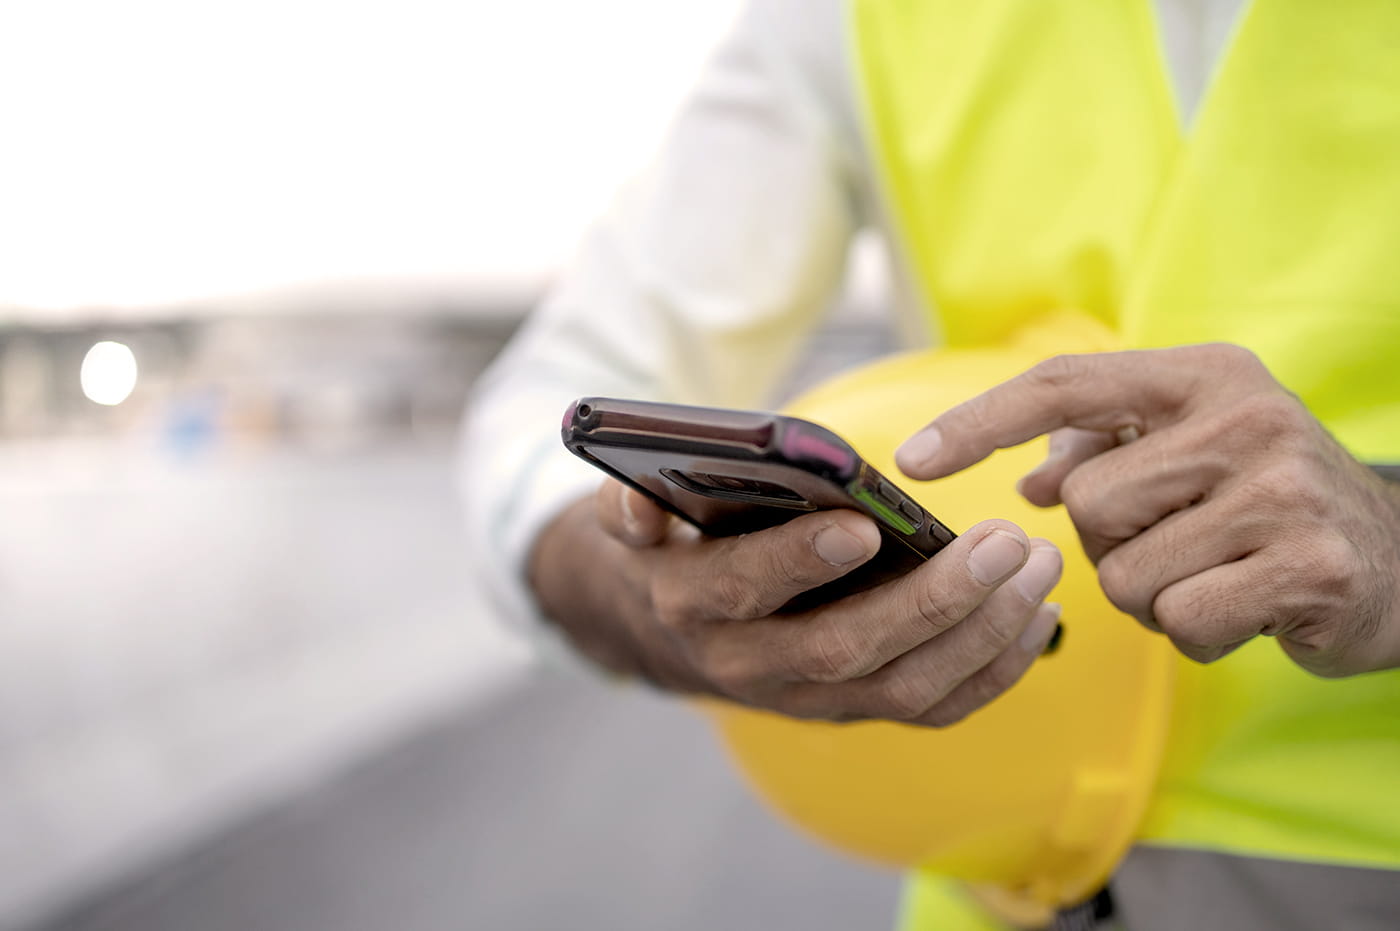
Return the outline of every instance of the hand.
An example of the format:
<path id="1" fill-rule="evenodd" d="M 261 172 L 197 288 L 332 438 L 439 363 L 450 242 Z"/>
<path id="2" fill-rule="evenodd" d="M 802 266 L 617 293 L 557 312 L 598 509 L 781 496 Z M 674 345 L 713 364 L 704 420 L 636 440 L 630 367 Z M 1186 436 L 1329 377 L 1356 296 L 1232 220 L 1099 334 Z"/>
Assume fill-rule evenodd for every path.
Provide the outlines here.
<path id="1" fill-rule="evenodd" d="M 1151 628 L 1164 632 L 1184 654 L 1204 663 L 1219 658 L 1258 635 L 1275 636 L 1288 655 L 1310 672 L 1332 677 L 1400 666 L 1400 500 L 1395 490 L 1347 454 L 1251 352 L 1235 346 L 1216 344 L 1172 349 L 1055 357 L 943 414 L 902 446 L 896 460 L 906 473 L 920 480 L 950 474 L 1004 448 L 1053 430 L 1051 455 L 1020 484 L 1024 496 L 1043 507 L 1063 500 L 1110 601 Z"/>
<path id="2" fill-rule="evenodd" d="M 795 716 L 832 719 L 887 718 L 934 726 L 952 724 L 1009 688 L 1039 655 L 1055 631 L 1059 607 L 1042 603 L 1062 571 L 1060 553 L 1046 541 L 1029 541 L 1020 529 L 1005 521 L 987 521 L 967 532 L 926 564 L 899 579 L 808 611 L 777 614 L 796 595 L 839 578 L 873 557 L 881 538 L 872 520 L 851 510 L 804 514 L 781 526 L 737 537 L 711 538 L 672 518 L 646 498 L 608 480 L 596 496 L 574 504 L 542 534 L 531 559 L 530 579 L 543 609 L 569 633 L 581 650 L 615 671 L 641 674 L 667 688 L 715 695 Z"/>

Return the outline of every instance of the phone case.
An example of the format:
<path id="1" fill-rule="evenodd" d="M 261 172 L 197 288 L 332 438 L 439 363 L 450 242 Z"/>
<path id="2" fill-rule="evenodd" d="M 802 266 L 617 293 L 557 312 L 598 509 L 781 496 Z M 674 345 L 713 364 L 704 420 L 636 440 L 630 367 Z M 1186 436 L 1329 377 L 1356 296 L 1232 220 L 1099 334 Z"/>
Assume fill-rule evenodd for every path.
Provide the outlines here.
<path id="1" fill-rule="evenodd" d="M 862 458 L 839 435 L 807 420 L 771 413 L 592 397 L 578 400 L 564 413 L 563 441 L 571 451 L 713 536 L 752 532 L 781 523 L 804 511 L 850 507 L 874 518 L 885 539 L 879 555 L 855 583 L 868 586 L 917 566 L 952 541 L 956 535 Z"/>

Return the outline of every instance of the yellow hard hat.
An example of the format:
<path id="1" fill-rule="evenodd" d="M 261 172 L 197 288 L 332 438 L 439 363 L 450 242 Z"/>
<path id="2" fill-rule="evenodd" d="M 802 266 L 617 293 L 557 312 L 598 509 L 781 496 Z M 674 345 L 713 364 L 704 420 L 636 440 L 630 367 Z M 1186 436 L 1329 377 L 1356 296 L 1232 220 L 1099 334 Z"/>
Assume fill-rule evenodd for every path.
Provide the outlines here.
<path id="1" fill-rule="evenodd" d="M 924 868 L 977 884 L 1008 913 L 1030 917 L 1050 907 L 1080 901 L 1096 892 L 1131 843 L 1153 787 L 1166 737 L 1174 660 L 1166 640 L 1148 633 L 1106 601 L 1064 509 L 1039 510 L 1017 495 L 1014 484 L 1043 458 L 1043 442 L 1003 451 L 958 475 L 927 483 L 900 480 L 900 484 L 945 523 L 959 532 L 988 517 L 1006 518 L 1059 546 L 1065 558 L 1064 577 L 1050 598 L 1062 603 L 1065 638 L 1058 652 L 1040 659 L 1014 689 L 955 726 L 937 730 L 884 722 L 841 724 L 799 721 L 717 702 L 706 704 L 743 773 L 770 805 L 808 831 L 850 852 L 895 864 Z M 937 349 L 895 356 L 837 378 L 790 404 L 789 412 L 836 430 L 879 470 L 898 479 L 892 451 L 935 415 L 1055 353 L 1113 348 L 1109 331 L 1082 317 L 1062 317 L 1025 331 L 1003 349 Z"/>

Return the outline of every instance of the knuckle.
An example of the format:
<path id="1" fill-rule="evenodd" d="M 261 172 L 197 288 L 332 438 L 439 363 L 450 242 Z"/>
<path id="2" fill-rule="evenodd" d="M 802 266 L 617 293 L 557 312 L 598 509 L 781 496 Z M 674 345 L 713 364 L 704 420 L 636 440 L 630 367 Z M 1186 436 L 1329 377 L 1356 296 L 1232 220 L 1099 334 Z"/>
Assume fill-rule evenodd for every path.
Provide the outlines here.
<path id="1" fill-rule="evenodd" d="M 1256 480 L 1259 490 L 1265 493 L 1268 497 L 1291 503 L 1315 496 L 1315 488 L 1311 477 L 1301 463 L 1291 459 L 1273 465 L 1261 473 Z"/>
<path id="2" fill-rule="evenodd" d="M 1302 514 L 1320 516 L 1328 510 L 1328 497 L 1323 488 L 1306 464 L 1299 459 L 1291 458 L 1282 462 L 1277 463 L 1258 473 L 1246 487 L 1246 493 L 1257 507 L 1263 507 L 1282 511 L 1290 515 Z"/>
<path id="3" fill-rule="evenodd" d="M 761 596 L 759 588 L 743 575 L 733 572 L 719 572 L 709 578 L 708 597 L 712 599 L 719 613 L 724 617 L 736 620 L 748 620 L 765 616 L 768 612 Z"/>
<path id="4" fill-rule="evenodd" d="M 1341 678 L 1367 670 L 1341 643 L 1342 638 L 1334 631 L 1320 626 L 1295 632 L 1279 639 L 1280 646 L 1290 658 L 1303 668 L 1316 675 L 1325 678 Z"/>
<path id="5" fill-rule="evenodd" d="M 1309 672 L 1321 678 L 1328 679 L 1339 679 L 1346 678 L 1361 672 L 1371 671 L 1361 665 L 1331 658 L 1325 658 L 1313 655 L 1301 655 L 1289 652 L 1290 657 L 1300 666 Z"/>
<path id="6" fill-rule="evenodd" d="M 649 592 L 652 614 L 660 626 L 673 631 L 687 629 L 695 616 L 694 606 L 685 587 L 676 584 L 668 577 L 654 577 L 651 582 Z"/>
<path id="7" fill-rule="evenodd" d="M 912 610 L 929 628 L 935 634 L 951 628 L 965 617 L 967 612 L 958 608 L 955 603 L 944 590 L 934 588 L 928 584 L 914 585 Z"/>
<path id="8" fill-rule="evenodd" d="M 985 670 L 984 675 L 975 693 L 979 706 L 1008 691 L 1019 681 L 1026 666 L 1009 663 L 994 663 Z"/>
<path id="9" fill-rule="evenodd" d="M 1254 352 L 1240 345 L 1226 342 L 1214 342 L 1200 345 L 1194 349 L 1206 360 L 1207 365 L 1218 371 L 1223 369 L 1239 373 L 1249 373 L 1266 370 L 1263 363 Z"/>
<path id="10" fill-rule="evenodd" d="M 1137 615 L 1145 613 L 1152 599 L 1142 589 L 1142 576 L 1120 550 L 1114 550 L 1101 559 L 1097 567 L 1100 586 L 1108 600 L 1116 607 L 1128 614 Z"/>
<path id="11" fill-rule="evenodd" d="M 1173 641 L 1190 640 L 1189 631 L 1192 619 L 1199 617 L 1203 608 L 1198 597 L 1180 586 L 1174 586 L 1156 596 L 1152 606 L 1154 615 L 1158 625 Z"/>
<path id="12" fill-rule="evenodd" d="M 990 420 L 986 403 L 980 396 L 960 404 L 945 416 L 952 416 L 953 420 L 957 425 L 955 433 L 964 433 L 981 434 L 991 429 L 994 425 Z"/>
<path id="13" fill-rule="evenodd" d="M 804 591 L 825 580 L 809 562 L 784 555 L 772 560 L 764 570 L 765 582 L 779 590 L 787 592 Z"/>
<path id="14" fill-rule="evenodd" d="M 1304 408 L 1294 397 L 1281 391 L 1267 391 L 1252 395 L 1241 401 L 1241 408 L 1258 430 L 1272 436 L 1287 435 L 1300 432 L 1306 423 L 1307 416 Z"/>
<path id="15" fill-rule="evenodd" d="M 1198 418 L 1194 425 L 1197 438 L 1193 452 L 1200 454 L 1215 453 L 1228 456 L 1233 460 L 1240 446 L 1256 446 L 1255 432 L 1256 425 L 1245 405 L 1231 404 L 1204 414 Z"/>
<path id="16" fill-rule="evenodd" d="M 1091 467 L 1083 466 L 1070 473 L 1061 489 L 1061 499 L 1073 523 L 1080 534 L 1105 543 L 1117 543 L 1134 535 L 1140 529 L 1128 526 L 1123 518 L 1114 516 L 1113 508 L 1105 506 L 1096 490 L 1101 487 Z"/>
<path id="17" fill-rule="evenodd" d="M 1308 414 L 1295 398 L 1281 391 L 1260 391 L 1240 397 L 1221 409 L 1202 425 L 1203 439 L 1209 448 L 1238 449 L 1244 447 L 1247 451 L 1288 448 L 1306 431 Z"/>
<path id="18" fill-rule="evenodd" d="M 806 640 L 807 647 L 800 651 L 796 659 L 794 672 L 807 681 L 824 684 L 836 684 L 857 678 L 866 671 L 864 658 L 854 647 L 849 637 L 836 628 L 815 633 Z"/>
<path id="19" fill-rule="evenodd" d="M 1310 573 L 1309 586 L 1310 590 L 1324 597 L 1346 597 L 1353 591 L 1355 584 L 1358 557 L 1352 544 L 1337 536 L 1314 540 L 1305 559 L 1305 565 Z"/>
<path id="20" fill-rule="evenodd" d="M 748 652 L 728 648 L 724 644 L 717 643 L 703 651 L 697 665 L 702 676 L 712 684 L 720 694 L 733 698 L 742 698 L 748 695 L 763 675 Z"/>
<path id="21" fill-rule="evenodd" d="M 1026 373 L 1027 379 L 1039 385 L 1051 388 L 1063 388 L 1074 384 L 1084 373 L 1084 356 L 1073 354 L 1059 354 L 1039 362 Z"/>
<path id="22" fill-rule="evenodd" d="M 1220 606 L 1209 609 L 1194 595 L 1177 593 L 1174 589 L 1170 589 L 1154 601 L 1154 611 L 1157 622 L 1163 632 L 1181 653 L 1201 663 L 1208 663 L 1223 656 L 1226 651 L 1217 638 L 1211 636 L 1210 629 L 1220 627 L 1222 622 L 1229 625 L 1228 611 Z"/>
<path id="23" fill-rule="evenodd" d="M 1335 497 L 1335 486 L 1330 478 L 1318 474 L 1307 460 L 1293 459 L 1287 468 L 1284 479 L 1290 491 L 1289 500 L 1294 510 L 1300 510 L 1316 518 L 1329 515 L 1334 511 Z"/>
<path id="24" fill-rule="evenodd" d="M 999 654 L 1010 646 L 1021 630 L 1010 613 L 999 611 L 985 611 L 974 617 L 977 622 L 973 628 L 973 633 L 986 653 Z M 1027 606 L 1023 614 L 1028 615 L 1034 610 L 1034 606 Z"/>
<path id="25" fill-rule="evenodd" d="M 1181 652 L 1192 658 L 1202 662 L 1207 662 L 1214 657 L 1219 647 L 1201 628 L 1200 624 L 1185 624 L 1170 628 L 1164 627 L 1164 631 Z"/>
<path id="26" fill-rule="evenodd" d="M 1173 637 L 1172 641 L 1180 653 L 1201 664 L 1209 664 L 1223 657 L 1226 651 L 1218 645 L 1205 644 Z"/>
<path id="27" fill-rule="evenodd" d="M 1325 668 L 1337 667 L 1339 657 L 1344 653 L 1344 640 L 1337 625 L 1325 624 L 1317 624 L 1309 633 L 1307 640 L 1312 656 L 1313 665 Z"/>
<path id="28" fill-rule="evenodd" d="M 965 708 L 964 715 L 984 706 L 1013 687 L 1021 677 L 1024 667 L 1004 662 L 998 662 L 990 665 L 981 671 L 968 686 L 964 698 L 960 704 Z"/>
<path id="29" fill-rule="evenodd" d="M 908 672 L 893 672 L 877 693 L 876 710 L 879 717 L 901 721 L 909 721 L 922 716 L 937 699 L 927 680 Z"/>
<path id="30" fill-rule="evenodd" d="M 1067 509 L 1077 522 L 1091 516 L 1092 493 L 1093 483 L 1088 469 L 1081 467 L 1070 472 L 1062 483 L 1060 491 L 1061 499 Z"/>

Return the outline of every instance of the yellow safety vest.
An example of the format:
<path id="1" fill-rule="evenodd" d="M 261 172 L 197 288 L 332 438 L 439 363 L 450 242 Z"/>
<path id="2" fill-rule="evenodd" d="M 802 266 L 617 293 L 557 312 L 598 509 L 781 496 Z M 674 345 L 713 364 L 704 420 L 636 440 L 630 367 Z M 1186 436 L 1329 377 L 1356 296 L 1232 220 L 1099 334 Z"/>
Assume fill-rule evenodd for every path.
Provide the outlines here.
<path id="1" fill-rule="evenodd" d="M 1248 346 L 1361 461 L 1400 462 L 1400 4 L 1389 0 L 1256 0 L 1251 4 L 1188 133 L 1179 126 L 1149 0 L 852 0 L 849 13 L 868 139 L 903 256 L 951 346 L 994 345 L 1045 312 L 1071 308 L 1097 316 L 1136 348 L 1221 340 Z M 1302 860 L 1400 869 L 1400 671 L 1325 682 L 1300 670 L 1263 638 L 1208 668 L 1181 660 L 1164 770 L 1139 835 L 1144 843 Z M 954 927 L 924 912 L 933 906 L 915 889 L 908 927 Z"/>

